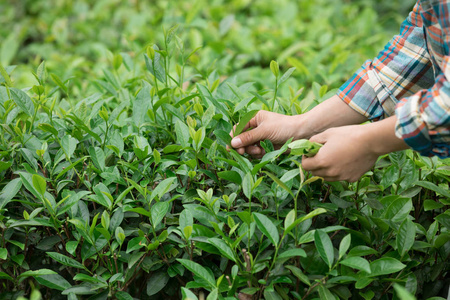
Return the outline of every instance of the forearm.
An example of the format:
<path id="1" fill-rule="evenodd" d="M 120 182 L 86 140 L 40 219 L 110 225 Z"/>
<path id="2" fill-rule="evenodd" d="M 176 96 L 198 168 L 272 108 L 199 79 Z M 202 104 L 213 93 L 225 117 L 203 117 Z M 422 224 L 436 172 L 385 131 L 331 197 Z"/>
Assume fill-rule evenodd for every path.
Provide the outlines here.
<path id="1" fill-rule="evenodd" d="M 366 117 L 357 112 L 353 109 L 336 95 L 335 95 L 320 104 L 307 113 L 301 115 L 295 116 L 298 129 L 296 139 L 307 138 L 324 131 L 330 128 L 348 125 L 360 124 L 368 120 Z"/>
<path id="2" fill-rule="evenodd" d="M 365 127 L 363 131 L 363 136 L 360 137 L 363 141 L 373 153 L 379 156 L 392 152 L 408 149 L 409 147 L 404 141 L 403 139 L 398 138 L 395 134 L 395 129 L 397 118 L 395 115 L 380 121 L 372 123 L 361 125 Z"/>

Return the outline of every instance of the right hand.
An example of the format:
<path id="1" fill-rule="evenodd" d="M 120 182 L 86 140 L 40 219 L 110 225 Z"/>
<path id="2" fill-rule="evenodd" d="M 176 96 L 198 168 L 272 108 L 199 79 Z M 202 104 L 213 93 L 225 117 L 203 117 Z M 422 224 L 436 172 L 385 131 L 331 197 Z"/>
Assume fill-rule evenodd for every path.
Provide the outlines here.
<path id="1" fill-rule="evenodd" d="M 271 141 L 276 149 L 278 149 L 289 139 L 293 137 L 296 139 L 302 138 L 299 134 L 299 124 L 300 116 L 288 116 L 272 112 L 261 110 L 248 123 L 244 128 L 244 132 L 232 139 L 231 146 L 236 149 L 239 154 L 247 153 L 256 158 L 260 158 L 264 156 L 265 152 L 263 148 L 260 146 L 260 142 L 267 139 Z M 229 133 L 233 138 L 233 131 Z M 245 131 L 250 128 L 252 130 Z"/>

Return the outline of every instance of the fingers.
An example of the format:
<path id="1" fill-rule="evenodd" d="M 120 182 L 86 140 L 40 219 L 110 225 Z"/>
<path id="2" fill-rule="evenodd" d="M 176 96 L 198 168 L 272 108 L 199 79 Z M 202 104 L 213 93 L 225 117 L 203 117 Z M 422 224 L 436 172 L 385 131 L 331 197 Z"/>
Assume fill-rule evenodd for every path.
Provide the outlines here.
<path id="1" fill-rule="evenodd" d="M 309 139 L 309 141 L 318 143 L 323 144 L 325 144 L 327 140 L 327 137 L 329 133 L 328 131 L 324 131 L 324 132 L 317 134 L 313 136 Z"/>
<path id="2" fill-rule="evenodd" d="M 231 142 L 231 146 L 234 148 L 238 148 L 250 146 L 258 143 L 262 140 L 264 139 L 265 134 L 264 129 L 260 128 L 262 127 L 258 127 L 256 128 L 242 133 L 236 137 L 233 138 Z"/>
<path id="3" fill-rule="evenodd" d="M 317 159 L 318 155 L 317 153 L 316 155 L 312 157 L 308 157 L 304 155 L 302 158 L 302 168 L 307 171 L 316 171 L 322 169 L 322 166 L 318 158 Z"/>

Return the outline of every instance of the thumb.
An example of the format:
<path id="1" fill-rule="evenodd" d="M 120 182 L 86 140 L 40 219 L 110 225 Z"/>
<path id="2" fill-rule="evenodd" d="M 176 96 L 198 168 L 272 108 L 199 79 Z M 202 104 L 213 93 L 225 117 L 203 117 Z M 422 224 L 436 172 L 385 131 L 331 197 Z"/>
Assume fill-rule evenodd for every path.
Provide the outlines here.
<path id="1" fill-rule="evenodd" d="M 261 127 L 257 127 L 257 128 L 244 132 L 237 136 L 232 139 L 231 144 L 233 148 L 239 148 L 244 147 L 255 144 L 256 143 L 262 140 L 264 136 L 264 133 Z"/>
<path id="2" fill-rule="evenodd" d="M 313 136 L 309 139 L 310 142 L 314 142 L 322 144 L 325 144 L 327 140 L 328 134 L 325 130 L 324 132 L 317 134 Z"/>

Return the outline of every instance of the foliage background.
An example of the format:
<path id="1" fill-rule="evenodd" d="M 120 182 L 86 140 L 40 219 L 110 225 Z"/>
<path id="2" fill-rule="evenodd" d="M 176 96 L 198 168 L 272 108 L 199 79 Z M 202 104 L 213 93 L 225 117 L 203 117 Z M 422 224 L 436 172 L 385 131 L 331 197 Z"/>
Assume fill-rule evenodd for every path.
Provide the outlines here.
<path id="1" fill-rule="evenodd" d="M 264 161 L 250 161 L 225 151 L 225 133 L 251 109 L 269 109 L 290 115 L 306 111 L 330 95 L 367 59 L 373 57 L 396 32 L 415 1 L 272 1 L 264 0 L 200 1 L 125 1 L 115 0 L 85 1 L 4 0 L 0 2 L 0 61 L 9 75 L 0 77 L 1 148 L 0 153 L 0 299 L 34 298 L 105 299 L 158 299 L 201 298 L 202 293 L 210 299 L 261 297 L 268 299 L 391 299 L 408 299 L 447 296 L 449 266 L 449 161 L 419 157 L 410 151 L 383 156 L 373 170 L 357 183 L 324 183 L 300 171 L 293 157 L 274 151 Z M 269 68 L 270 61 L 277 60 L 282 74 L 293 67 L 297 68 L 276 92 L 274 76 Z M 288 234 L 293 215 L 304 219 Z M 176 36 L 168 43 L 169 28 L 177 24 Z M 152 64 L 158 56 L 165 64 Z M 156 44 L 163 52 L 150 50 Z M 187 60 L 188 53 L 198 48 Z"/>

